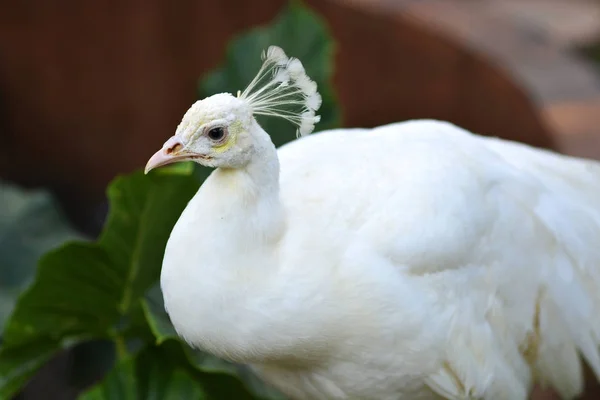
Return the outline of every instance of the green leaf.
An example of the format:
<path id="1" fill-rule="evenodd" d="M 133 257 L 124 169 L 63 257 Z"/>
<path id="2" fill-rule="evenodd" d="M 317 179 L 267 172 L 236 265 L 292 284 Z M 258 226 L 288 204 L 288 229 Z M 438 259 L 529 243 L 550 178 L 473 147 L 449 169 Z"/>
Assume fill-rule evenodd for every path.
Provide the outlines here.
<path id="1" fill-rule="evenodd" d="M 161 291 L 159 285 L 156 285 L 149 290 L 145 300 L 140 303 L 142 315 L 142 320 L 156 344 L 160 344 L 169 339 L 177 339 L 178 336 L 165 309 Z"/>
<path id="2" fill-rule="evenodd" d="M 79 234 L 71 227 L 62 213 L 55 199 L 48 192 L 41 190 L 25 190 L 11 184 L 0 182 L 0 333 L 8 316 L 12 312 L 18 295 L 31 283 L 38 260 L 44 253 L 68 241 L 82 238 Z"/>
<path id="3" fill-rule="evenodd" d="M 159 277 L 164 249 L 172 228 L 189 200 L 198 188 L 198 184 L 186 171 L 186 175 L 177 175 L 170 169 L 149 179 L 140 173 L 134 174 L 124 179 L 118 179 L 109 189 L 108 193 L 111 205 L 111 210 L 106 228 L 101 237 L 99 244 L 110 256 L 110 273 L 116 272 L 121 286 L 109 288 L 119 294 L 118 310 L 124 315 L 130 308 Z"/>
<path id="4" fill-rule="evenodd" d="M 221 361 L 210 356 L 199 352 L 194 352 L 186 345 L 179 340 L 175 339 L 167 339 L 159 346 L 170 358 L 172 362 L 180 366 L 185 366 L 187 370 L 191 373 L 200 384 L 208 399 L 215 400 L 227 399 L 246 400 L 254 400 L 258 399 L 245 386 L 238 378 L 235 374 L 220 368 Z M 207 364 L 203 364 L 204 358 L 217 361 L 217 366 L 213 369 Z"/>
<path id="5" fill-rule="evenodd" d="M 317 131 L 333 128 L 339 125 L 340 115 L 330 83 L 334 65 L 333 52 L 334 48 L 332 39 L 323 20 L 316 14 L 296 1 L 292 1 L 271 25 L 252 30 L 232 42 L 228 49 L 225 65 L 207 76 L 200 84 L 199 93 L 202 98 L 218 93 L 227 92 L 235 94 L 239 90 L 243 90 L 259 70 L 261 63 L 260 54 L 271 45 L 278 45 L 289 55 L 301 60 L 308 74 L 317 84 L 323 99 L 322 105 L 318 113 L 322 118 L 316 127 Z M 270 134 L 275 145 L 280 146 L 295 138 L 295 127 L 288 122 L 277 118 L 266 118 L 258 117 L 259 121 L 264 130 Z"/>
<path id="6" fill-rule="evenodd" d="M 100 386 L 94 388 L 83 397 L 84 400 L 97 399 L 130 399 L 126 397 L 132 390 L 122 382 L 129 381 L 134 389 L 134 399 L 154 398 L 159 399 L 167 398 L 174 389 L 168 371 L 181 371 L 181 376 L 186 375 L 186 382 L 192 379 L 203 394 L 203 398 L 218 400 L 222 399 L 253 400 L 260 398 L 253 395 L 236 376 L 235 371 L 221 368 L 223 362 L 203 353 L 194 351 L 175 337 L 166 337 L 158 344 L 148 344 L 146 348 L 139 353 L 136 359 L 136 373 L 131 372 L 131 367 L 124 368 L 120 363 Z M 144 315 L 151 319 L 155 317 L 146 305 Z M 194 398 L 192 393 L 180 394 L 181 398 L 190 399 Z M 156 323 L 154 322 L 146 328 L 154 331 Z M 209 365 L 211 360 L 215 362 L 214 368 Z M 164 377 L 159 380 L 155 376 Z M 208 358 L 208 363 L 203 359 Z"/>
<path id="7" fill-rule="evenodd" d="M 32 375 L 53 356 L 59 347 L 59 344 L 50 339 L 33 342 L 23 346 L 17 346 L 4 349 L 0 354 L 0 399 L 10 399 L 27 381 L 31 375 Z"/>
<path id="8" fill-rule="evenodd" d="M 178 400 L 182 399 L 199 400 L 208 399 L 200 383 L 185 366 L 173 357 L 173 353 L 166 344 L 159 346 L 149 346 L 143 350 L 135 357 L 128 357 L 120 361 L 118 365 L 108 374 L 104 381 L 79 397 L 80 400 Z"/>
<path id="9" fill-rule="evenodd" d="M 108 191 L 111 207 L 107 223 L 98 243 L 71 243 L 47 254 L 40 261 L 35 281 L 29 289 L 23 294 L 6 326 L 2 345 L 0 349 L 0 399 L 10 395 L 45 361 L 34 353 L 25 358 L 17 349 L 25 349 L 43 342 L 45 359 L 59 349 L 85 340 L 118 336 L 114 326 L 127 315 L 147 289 L 158 280 L 165 245 L 171 230 L 186 204 L 199 186 L 190 169 L 179 169 L 166 168 L 148 176 L 138 173 L 116 179 Z M 23 369 L 22 364 L 31 366 Z"/>

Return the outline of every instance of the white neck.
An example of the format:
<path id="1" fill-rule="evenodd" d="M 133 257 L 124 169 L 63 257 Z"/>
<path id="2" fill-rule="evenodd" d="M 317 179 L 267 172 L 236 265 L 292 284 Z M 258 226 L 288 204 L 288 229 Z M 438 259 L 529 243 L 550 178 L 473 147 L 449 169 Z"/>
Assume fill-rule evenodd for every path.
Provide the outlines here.
<path id="1" fill-rule="evenodd" d="M 238 251 L 244 250 L 249 246 L 273 245 L 282 236 L 284 225 L 284 216 L 279 197 L 279 162 L 276 149 L 267 133 L 254 122 L 254 155 L 249 163 L 243 168 L 236 169 L 226 168 L 219 168 L 215 170 L 203 185 L 193 202 L 198 207 L 210 211 L 211 217 L 219 216 L 218 223 L 213 229 L 221 230 L 225 229 L 224 235 L 221 239 L 231 251 L 234 247 Z"/>
<path id="2" fill-rule="evenodd" d="M 284 211 L 279 199 L 279 164 L 276 150 L 268 135 L 256 124 L 255 157 L 244 169 L 217 169 L 208 178 L 188 205 L 174 228 L 165 252 L 161 281 L 166 306 L 174 326 L 182 336 L 192 344 L 226 358 L 246 361 L 248 354 L 255 355 L 267 351 L 271 343 L 258 343 L 253 346 L 247 342 L 249 338 L 264 337 L 264 330 L 273 327 L 265 319 L 265 306 L 275 312 L 276 305 L 266 305 L 264 299 L 264 286 L 276 273 L 277 246 L 285 231 Z M 231 349 L 250 352 L 233 354 Z M 257 350 L 258 345 L 265 350 Z"/>

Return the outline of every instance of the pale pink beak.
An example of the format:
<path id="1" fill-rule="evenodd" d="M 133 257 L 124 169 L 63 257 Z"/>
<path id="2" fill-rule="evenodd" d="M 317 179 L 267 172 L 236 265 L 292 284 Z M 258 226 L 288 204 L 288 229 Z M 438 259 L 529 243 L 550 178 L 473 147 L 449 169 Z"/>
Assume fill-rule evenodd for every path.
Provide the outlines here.
<path id="1" fill-rule="evenodd" d="M 193 154 L 183 151 L 184 144 L 178 136 L 173 136 L 164 143 L 163 147 L 152 156 L 148 161 L 145 168 L 145 174 L 155 168 L 177 162 L 193 158 Z"/>

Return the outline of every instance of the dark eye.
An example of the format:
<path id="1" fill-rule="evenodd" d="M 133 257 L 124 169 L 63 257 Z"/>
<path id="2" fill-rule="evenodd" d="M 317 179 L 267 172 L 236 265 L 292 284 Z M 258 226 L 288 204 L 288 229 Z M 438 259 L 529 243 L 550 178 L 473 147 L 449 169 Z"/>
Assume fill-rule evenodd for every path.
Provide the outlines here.
<path id="1" fill-rule="evenodd" d="M 222 127 L 213 127 L 215 128 L 211 128 L 208 132 L 207 135 L 210 139 L 214 141 L 218 141 L 222 139 L 225 135 L 225 129 Z"/>

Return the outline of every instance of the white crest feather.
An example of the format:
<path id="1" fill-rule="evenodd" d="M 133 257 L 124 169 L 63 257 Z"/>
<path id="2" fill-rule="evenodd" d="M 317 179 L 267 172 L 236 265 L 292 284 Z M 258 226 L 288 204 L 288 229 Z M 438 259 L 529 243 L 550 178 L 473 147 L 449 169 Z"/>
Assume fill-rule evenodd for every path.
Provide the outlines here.
<path id="1" fill-rule="evenodd" d="M 315 114 L 321 105 L 322 101 L 321 97 L 317 90 L 317 84 L 308 77 L 300 60 L 288 57 L 282 49 L 276 46 L 271 46 L 262 55 L 263 63 L 258 73 L 245 90 L 238 97 L 247 101 L 251 107 L 253 114 L 284 118 L 298 127 L 296 135 L 303 136 L 312 132 L 316 123 L 320 122 L 320 116 Z"/>

